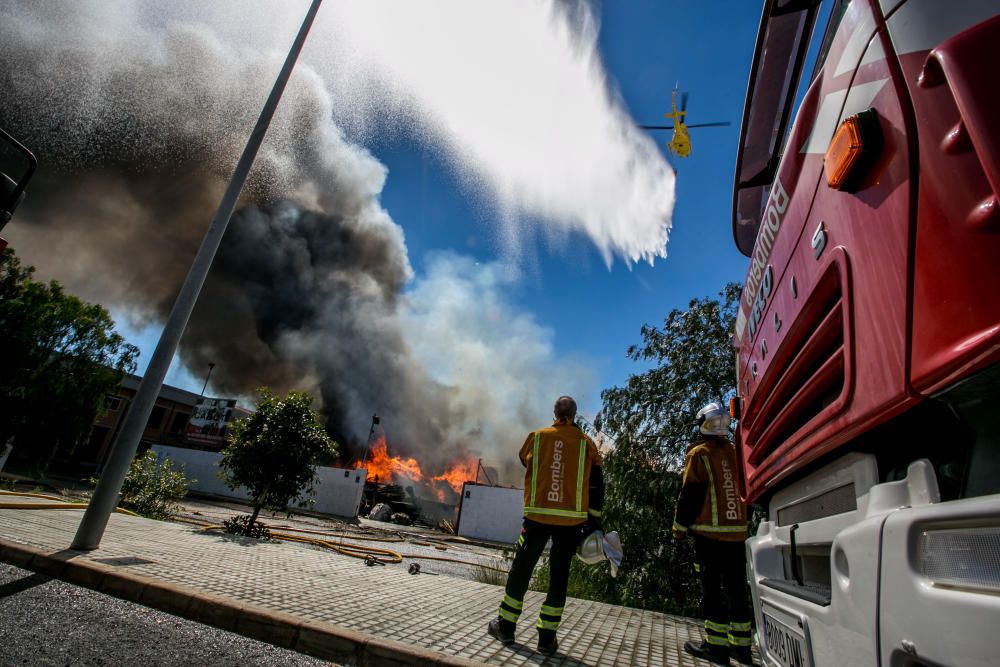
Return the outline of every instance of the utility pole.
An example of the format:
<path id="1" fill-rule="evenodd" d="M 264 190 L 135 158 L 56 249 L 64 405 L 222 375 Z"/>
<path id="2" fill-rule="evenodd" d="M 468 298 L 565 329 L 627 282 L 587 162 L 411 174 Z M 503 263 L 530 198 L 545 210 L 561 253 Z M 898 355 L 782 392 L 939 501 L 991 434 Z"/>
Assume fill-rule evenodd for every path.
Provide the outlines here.
<path id="1" fill-rule="evenodd" d="M 79 526 L 71 546 L 75 550 L 92 550 L 98 548 L 111 513 L 117 504 L 122 484 L 139 444 L 146 423 L 161 389 L 165 377 L 216 254 L 238 198 L 322 1 L 313 0 L 234 171 L 223 197 L 174 304 L 122 429 L 114 445 L 107 464 Z"/>
<path id="2" fill-rule="evenodd" d="M 377 414 L 373 414 L 371 426 L 364 452 L 363 451 L 362 468 L 363 468 L 366 462 L 367 454 L 369 450 L 372 437 L 374 433 L 375 426 L 379 424 L 380 420 Z"/>
<path id="3" fill-rule="evenodd" d="M 214 368 L 215 364 L 209 361 L 208 366 L 209 369 L 204 383 L 201 392 L 199 396 L 203 398 L 211 375 Z"/>

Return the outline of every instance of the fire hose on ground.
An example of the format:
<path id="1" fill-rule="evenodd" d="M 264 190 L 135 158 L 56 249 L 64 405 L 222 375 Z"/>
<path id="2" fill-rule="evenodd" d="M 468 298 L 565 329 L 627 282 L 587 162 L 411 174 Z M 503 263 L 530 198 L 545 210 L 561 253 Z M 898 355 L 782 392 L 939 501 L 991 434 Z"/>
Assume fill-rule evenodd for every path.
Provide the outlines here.
<path id="1" fill-rule="evenodd" d="M 60 497 L 42 494 L 21 492 L 5 491 L 0 491 L 0 496 L 10 496 L 36 498 L 54 501 L 53 503 L 47 503 L 27 502 L 23 503 L 9 502 L 0 502 L 0 509 L 85 509 L 89 503 L 75 502 L 70 502 Z M 113 512 L 134 516 L 140 516 L 137 514 L 124 508 L 116 507 Z"/>
<path id="2" fill-rule="evenodd" d="M 362 560 L 369 564 L 377 564 L 381 565 L 401 563 L 405 559 L 418 560 L 430 560 L 462 564 L 507 573 L 503 569 L 489 565 L 455 558 L 417 554 L 403 554 L 389 549 L 346 542 L 336 542 L 306 535 L 319 535 L 331 537 L 348 537 L 353 540 L 375 542 L 403 543 L 407 541 L 401 536 L 387 536 L 381 537 L 357 535 L 294 528 L 289 526 L 280 526 L 283 532 L 271 531 L 271 537 L 277 540 L 309 544 Z M 68 501 L 60 497 L 43 494 L 8 491 L 0 491 L 0 496 L 10 496 L 55 501 L 46 503 L 34 502 L 0 502 L 0 509 L 38 509 L 81 510 L 86 508 L 89 503 Z M 181 517 L 173 517 L 173 521 L 199 526 L 204 530 L 223 530 L 224 526 Z M 432 546 L 443 551 L 447 546 L 425 537 L 415 544 Z M 114 512 L 134 516 L 140 516 L 124 508 L 116 507 Z M 290 532 L 304 533 L 305 535 L 295 535 Z"/>
<path id="3" fill-rule="evenodd" d="M 392 550 L 346 542 L 335 542 L 314 537 L 307 537 L 271 530 L 270 534 L 273 539 L 309 544 L 334 551 L 341 554 L 363 560 L 367 563 L 381 565 L 402 563 L 403 559 L 420 560 L 430 560 L 462 564 L 507 573 L 504 569 L 476 562 L 448 557 L 401 553 Z M 353 540 L 388 542 L 406 542 L 403 537 L 371 537 L 294 528 L 282 525 L 282 530 L 334 537 L 348 537 Z M 201 527 L 205 530 L 223 530 L 223 526 L 175 516 L 173 520 Z M 447 549 L 444 545 L 433 545 L 439 549 Z M 424 543 L 430 545 L 430 541 Z"/>

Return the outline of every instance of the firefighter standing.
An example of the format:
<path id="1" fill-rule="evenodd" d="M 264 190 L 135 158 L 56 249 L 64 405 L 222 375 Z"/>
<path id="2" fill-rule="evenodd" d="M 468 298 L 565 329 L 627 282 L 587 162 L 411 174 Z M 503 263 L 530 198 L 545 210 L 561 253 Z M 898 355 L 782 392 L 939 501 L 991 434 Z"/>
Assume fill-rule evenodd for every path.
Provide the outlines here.
<path id="1" fill-rule="evenodd" d="M 595 444 L 574 422 L 577 406 L 572 397 L 562 396 L 555 403 L 553 425 L 529 434 L 518 455 L 525 468 L 524 521 L 497 618 L 489 623 L 488 633 L 505 644 L 514 642 L 514 633 L 532 573 L 548 540 L 553 540 L 549 556 L 550 586 L 536 624 L 539 652 L 552 655 L 558 648 L 556 636 L 565 604 L 571 561 L 583 533 L 580 528 L 595 529 L 600 527 L 600 511 L 603 505 L 604 487 L 601 457 Z"/>
<path id="2" fill-rule="evenodd" d="M 718 403 L 710 403 L 697 413 L 700 436 L 690 447 L 686 456 L 682 485 L 677 504 L 672 533 L 677 540 L 689 534 L 693 537 L 696 557 L 695 568 L 699 573 L 703 594 L 706 640 L 700 643 L 689 641 L 684 645 L 687 652 L 716 664 L 728 665 L 731 658 L 744 665 L 752 665 L 751 650 L 751 616 L 747 588 L 744 542 L 747 537 L 747 515 L 736 489 L 736 454 L 733 444 L 728 440 L 730 416 Z"/>

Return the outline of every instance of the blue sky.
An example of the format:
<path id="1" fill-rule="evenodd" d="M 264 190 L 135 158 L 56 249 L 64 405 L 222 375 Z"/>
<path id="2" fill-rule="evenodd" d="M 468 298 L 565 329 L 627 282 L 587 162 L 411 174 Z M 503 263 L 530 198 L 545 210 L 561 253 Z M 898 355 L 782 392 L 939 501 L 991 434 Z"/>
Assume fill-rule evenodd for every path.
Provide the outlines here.
<path id="1" fill-rule="evenodd" d="M 659 322 L 670 309 L 684 306 L 690 299 L 716 293 L 725 282 L 743 280 L 747 263 L 732 244 L 730 226 L 733 170 L 746 83 L 760 12 L 759 2 L 670 3 L 659 0 L 630 0 L 600 4 L 600 47 L 606 69 L 632 115 L 640 123 L 659 123 L 670 106 L 670 92 L 676 82 L 690 93 L 689 122 L 731 121 L 730 127 L 693 130 L 693 155 L 685 160 L 667 157 L 677 171 L 676 202 L 667 259 L 629 267 L 616 258 L 609 270 L 590 238 L 575 232 L 556 242 L 534 237 L 522 250 L 520 280 L 508 288 L 506 298 L 553 332 L 556 349 L 563 355 L 582 357 L 596 370 L 601 389 L 623 382 L 637 367 L 624 356 L 627 346 L 638 341 L 640 325 Z M 381 201 L 394 220 L 405 230 L 410 259 L 419 277 L 433 254 L 451 250 L 487 262 L 503 258 L 504 251 L 497 239 L 496 211 L 467 187 L 459 173 L 428 144 L 401 134 L 388 139 L 371 139 L 365 145 L 390 170 Z M 159 332 L 156 326 L 138 332 L 125 326 L 126 334 L 141 347 L 140 373 L 147 362 Z M 194 391 L 200 391 L 203 369 L 190 373 L 176 364 L 166 381 Z M 582 406 L 589 413 L 600 407 L 595 402 Z"/>

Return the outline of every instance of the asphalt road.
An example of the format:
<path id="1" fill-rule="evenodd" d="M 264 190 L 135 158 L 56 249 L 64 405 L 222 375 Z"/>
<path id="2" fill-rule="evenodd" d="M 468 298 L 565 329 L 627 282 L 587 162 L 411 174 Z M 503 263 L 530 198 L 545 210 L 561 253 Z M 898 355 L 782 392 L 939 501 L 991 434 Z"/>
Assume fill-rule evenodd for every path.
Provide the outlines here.
<path id="1" fill-rule="evenodd" d="M 331 664 L 307 656 L 72 585 L 5 564 L 0 562 L 0 667 L 28 666 L 37 667 L 145 665 L 170 667 L 210 665 L 214 667 L 261 666 L 281 666 L 308 667 Z"/>

